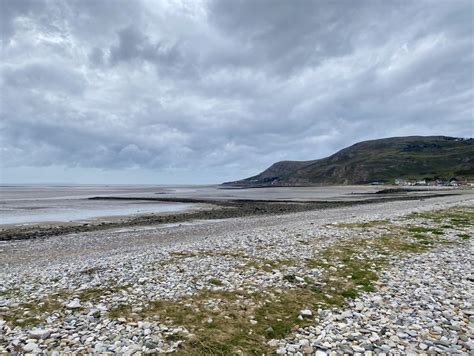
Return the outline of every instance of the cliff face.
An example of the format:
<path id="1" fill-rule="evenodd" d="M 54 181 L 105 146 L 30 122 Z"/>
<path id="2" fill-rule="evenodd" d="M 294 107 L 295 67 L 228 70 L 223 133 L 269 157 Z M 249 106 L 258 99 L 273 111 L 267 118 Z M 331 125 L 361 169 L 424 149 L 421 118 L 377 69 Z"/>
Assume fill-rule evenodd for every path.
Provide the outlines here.
<path id="1" fill-rule="evenodd" d="M 340 184 L 364 184 L 374 182 L 392 182 L 398 178 L 408 179 L 439 178 L 448 180 L 454 178 L 459 180 L 468 179 L 474 179 L 474 139 L 463 139 L 441 136 L 410 136 L 408 137 L 397 137 L 360 142 L 344 149 L 326 158 L 309 161 L 282 161 L 276 163 L 258 175 L 234 182 L 228 182 L 223 184 L 234 186 L 264 186 L 277 185 L 286 186 Z"/>

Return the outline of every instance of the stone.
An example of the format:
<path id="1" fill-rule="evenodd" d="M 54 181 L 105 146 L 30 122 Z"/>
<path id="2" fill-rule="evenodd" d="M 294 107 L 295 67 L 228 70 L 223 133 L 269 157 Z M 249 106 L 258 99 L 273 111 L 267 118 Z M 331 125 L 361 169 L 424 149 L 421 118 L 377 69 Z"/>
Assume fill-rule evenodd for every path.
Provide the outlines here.
<path id="1" fill-rule="evenodd" d="M 34 328 L 28 332 L 28 334 L 31 338 L 38 339 L 46 339 L 51 335 L 51 331 L 49 330 L 37 328 Z"/>
<path id="2" fill-rule="evenodd" d="M 309 342 L 310 343 L 308 339 L 303 339 L 299 340 L 299 345 L 302 346 L 309 346 Z"/>
<path id="3" fill-rule="evenodd" d="M 38 345 L 35 343 L 32 342 L 28 343 L 22 347 L 23 351 L 28 352 L 33 352 L 37 350 L 38 349 Z"/>
<path id="4" fill-rule="evenodd" d="M 313 314 L 311 310 L 307 309 L 304 309 L 300 311 L 300 315 L 304 317 L 311 317 Z"/>
<path id="5" fill-rule="evenodd" d="M 277 347 L 279 343 L 279 340 L 275 339 L 271 339 L 271 340 L 267 342 L 267 345 L 274 348 L 275 347 Z"/>
<path id="6" fill-rule="evenodd" d="M 72 309 L 77 309 L 81 307 L 81 304 L 79 299 L 74 299 L 74 300 L 67 304 L 66 305 L 67 308 Z"/>
<path id="7" fill-rule="evenodd" d="M 352 348 L 354 352 L 365 352 L 365 348 L 361 347 L 357 345 L 352 345 Z"/>

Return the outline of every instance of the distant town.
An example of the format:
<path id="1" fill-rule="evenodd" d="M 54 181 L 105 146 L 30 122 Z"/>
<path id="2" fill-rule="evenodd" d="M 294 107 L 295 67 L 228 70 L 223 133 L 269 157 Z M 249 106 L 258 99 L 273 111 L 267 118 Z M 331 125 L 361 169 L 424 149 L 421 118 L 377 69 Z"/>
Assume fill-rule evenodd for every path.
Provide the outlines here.
<path id="1" fill-rule="evenodd" d="M 397 178 L 395 180 L 395 184 L 401 186 L 450 186 L 454 187 L 463 186 L 469 186 L 474 187 L 474 181 L 466 180 L 458 180 L 454 178 L 448 180 L 440 179 L 436 179 L 425 178 L 420 180 L 414 179 L 409 179 Z"/>

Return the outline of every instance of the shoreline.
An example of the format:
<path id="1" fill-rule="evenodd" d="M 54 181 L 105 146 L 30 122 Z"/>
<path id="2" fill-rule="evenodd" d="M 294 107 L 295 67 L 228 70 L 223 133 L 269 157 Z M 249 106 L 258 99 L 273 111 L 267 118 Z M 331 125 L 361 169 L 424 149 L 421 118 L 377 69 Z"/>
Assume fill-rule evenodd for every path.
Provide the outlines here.
<path id="1" fill-rule="evenodd" d="M 295 213 L 304 211 L 319 210 L 358 205 L 371 204 L 383 202 L 418 200 L 463 194 L 459 192 L 445 191 L 434 194 L 422 194 L 415 190 L 416 194 L 410 195 L 405 192 L 401 193 L 377 194 L 365 194 L 364 199 L 343 201 L 339 200 L 283 200 L 217 199 L 186 198 L 172 197 L 140 197 L 100 196 L 87 198 L 87 200 L 114 201 L 150 201 L 166 203 L 191 203 L 197 205 L 193 208 L 179 212 L 166 212 L 150 214 L 141 214 L 121 216 L 104 217 L 83 221 L 30 223 L 26 225 L 8 225 L 0 226 L 0 241 L 24 240 L 39 238 L 45 238 L 73 233 L 100 231 L 111 229 L 131 227 L 181 223 L 196 220 L 217 220 L 249 216 L 274 215 Z"/>

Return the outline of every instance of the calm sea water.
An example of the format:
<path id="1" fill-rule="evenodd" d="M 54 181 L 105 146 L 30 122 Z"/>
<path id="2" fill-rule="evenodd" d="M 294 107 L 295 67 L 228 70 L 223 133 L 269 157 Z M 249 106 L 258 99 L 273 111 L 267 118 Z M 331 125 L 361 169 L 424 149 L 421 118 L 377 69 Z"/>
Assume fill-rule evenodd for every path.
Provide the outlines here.
<path id="1" fill-rule="evenodd" d="M 90 200 L 86 198 L 97 196 L 137 197 L 168 197 L 210 199 L 249 199 L 284 200 L 343 200 L 362 199 L 360 194 L 376 192 L 380 187 L 343 186 L 339 187 L 302 187 L 294 188 L 286 187 L 258 189 L 222 189 L 217 185 L 200 186 L 118 185 L 84 185 L 58 186 L 37 185 L 33 186 L 0 186 L 0 224 L 21 224 L 52 221 L 58 221 L 62 222 L 86 220 L 102 217 L 158 213 L 180 211 L 192 208 L 196 204 L 148 202 L 144 201 L 110 201 Z"/>
<path id="2" fill-rule="evenodd" d="M 0 224 L 23 224 L 43 222 L 58 222 L 83 221 L 103 217 L 121 216 L 181 211 L 191 208 L 194 204 L 168 203 L 137 201 L 91 201 L 86 198 L 97 196 L 113 196 L 154 197 L 161 193 L 174 191 L 174 189 L 156 186 L 1 186 L 0 191 Z"/>

